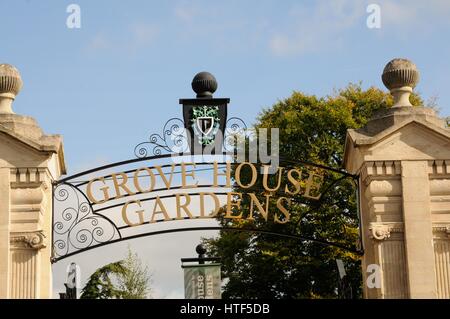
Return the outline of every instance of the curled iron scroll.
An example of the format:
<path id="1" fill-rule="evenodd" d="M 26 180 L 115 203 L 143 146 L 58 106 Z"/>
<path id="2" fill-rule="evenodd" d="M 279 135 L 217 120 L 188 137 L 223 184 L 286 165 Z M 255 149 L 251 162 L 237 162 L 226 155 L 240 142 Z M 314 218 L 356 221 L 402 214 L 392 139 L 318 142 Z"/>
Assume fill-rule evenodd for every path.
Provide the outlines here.
<path id="1" fill-rule="evenodd" d="M 236 117 L 231 117 L 226 124 L 224 135 L 224 142 L 223 147 L 225 152 L 233 152 L 235 147 L 236 138 L 245 137 L 247 132 L 247 126 L 245 122 L 241 119 Z"/>
<path id="2" fill-rule="evenodd" d="M 135 156 L 138 158 L 144 158 L 151 155 L 157 156 L 166 153 L 180 153 L 187 152 L 189 149 L 186 132 L 183 121 L 178 118 L 171 118 L 164 125 L 162 134 L 155 133 L 149 136 L 149 140 L 138 144 L 134 150 Z"/>
<path id="3" fill-rule="evenodd" d="M 53 224 L 53 259 L 57 259 L 75 251 L 84 249 L 117 239 L 121 237 L 120 233 L 115 225 L 111 220 L 104 216 L 93 212 L 91 205 L 82 192 L 72 185 L 67 183 L 62 183 L 54 187 L 54 204 L 59 209 L 54 209 Z"/>

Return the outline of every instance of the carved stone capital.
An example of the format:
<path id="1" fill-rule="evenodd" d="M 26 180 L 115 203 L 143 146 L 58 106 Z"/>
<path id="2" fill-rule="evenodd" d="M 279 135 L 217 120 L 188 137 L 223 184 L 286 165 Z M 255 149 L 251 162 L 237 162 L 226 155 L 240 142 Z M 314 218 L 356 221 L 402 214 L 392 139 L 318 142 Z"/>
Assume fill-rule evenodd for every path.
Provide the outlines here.
<path id="1" fill-rule="evenodd" d="M 434 225 L 433 228 L 433 232 L 438 233 L 443 233 L 445 237 L 445 234 L 449 239 L 450 237 L 450 225 Z"/>
<path id="2" fill-rule="evenodd" d="M 373 238 L 377 240 L 384 240 L 390 237 L 390 227 L 387 225 L 374 225 L 370 227 L 369 230 L 371 233 L 371 238 Z"/>
<path id="3" fill-rule="evenodd" d="M 393 224 L 387 224 L 371 223 L 370 227 L 369 228 L 370 233 L 370 237 L 376 240 L 382 241 L 387 239 L 391 237 L 391 233 L 395 233 L 402 232 L 403 230 L 401 225 Z"/>
<path id="4" fill-rule="evenodd" d="M 46 247 L 45 238 L 46 238 L 42 231 L 35 231 L 37 232 L 23 233 L 16 234 L 12 236 L 11 235 L 10 242 L 13 243 L 20 245 L 22 244 L 25 248 L 38 249 L 38 250 Z"/>

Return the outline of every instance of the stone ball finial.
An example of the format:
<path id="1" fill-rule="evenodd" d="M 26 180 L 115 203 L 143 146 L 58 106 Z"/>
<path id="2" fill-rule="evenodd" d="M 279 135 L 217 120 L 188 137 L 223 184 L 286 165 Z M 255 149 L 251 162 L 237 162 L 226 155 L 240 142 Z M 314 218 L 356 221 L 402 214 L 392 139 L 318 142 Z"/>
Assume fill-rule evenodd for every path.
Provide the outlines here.
<path id="1" fill-rule="evenodd" d="M 12 102 L 19 93 L 22 87 L 23 83 L 19 72 L 14 66 L 7 64 L 0 64 L 0 114 L 9 114 L 13 113 L 11 106 Z"/>
<path id="2" fill-rule="evenodd" d="M 11 93 L 9 94 L 17 95 L 20 91 L 22 87 L 23 83 L 19 71 L 14 66 L 7 64 L 0 64 L 0 94 Z"/>
<path id="3" fill-rule="evenodd" d="M 419 73 L 415 64 L 407 59 L 401 58 L 396 58 L 387 63 L 383 71 L 382 78 L 383 83 L 389 90 L 401 87 L 408 86 L 414 88 L 417 84 L 419 80 Z"/>
<path id="4" fill-rule="evenodd" d="M 412 89 L 416 86 L 419 81 L 419 73 L 415 64 L 409 60 L 402 58 L 396 58 L 387 63 L 382 74 L 382 80 L 384 84 L 390 91 L 394 98 L 394 103 L 393 107 L 408 106 L 412 106 L 409 100 L 409 97 L 412 92 Z"/>
<path id="5" fill-rule="evenodd" d="M 192 84 L 192 88 L 197 95 L 197 98 L 212 98 L 213 94 L 217 89 L 218 85 L 217 82 L 215 78 L 211 73 L 207 72 L 201 72 L 197 74 L 196 74 L 192 81 L 191 86 Z"/>

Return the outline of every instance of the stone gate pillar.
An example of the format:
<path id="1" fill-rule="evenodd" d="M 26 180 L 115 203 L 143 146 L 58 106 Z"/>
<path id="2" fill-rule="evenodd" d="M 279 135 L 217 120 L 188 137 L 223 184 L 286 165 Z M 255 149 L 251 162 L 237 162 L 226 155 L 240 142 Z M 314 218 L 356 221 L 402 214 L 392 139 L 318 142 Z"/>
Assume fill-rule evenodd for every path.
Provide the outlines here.
<path id="1" fill-rule="evenodd" d="M 19 72 L 12 65 L 0 64 L 0 298 L 52 298 L 51 252 L 52 236 L 52 182 L 65 172 L 65 164 L 61 137 L 57 135 L 45 135 L 33 118 L 15 114 L 12 109 L 12 103 L 22 86 L 22 82 Z"/>
<path id="2" fill-rule="evenodd" d="M 375 115 L 363 129 L 348 130 L 345 149 L 345 166 L 347 170 L 360 176 L 360 190 L 363 243 L 365 251 L 362 263 L 364 298 L 450 298 L 450 131 L 445 121 L 437 117 L 434 111 L 428 108 L 411 106 L 409 96 L 417 82 L 419 74 L 414 64 L 404 59 L 395 59 L 387 64 L 382 75 L 383 82 L 390 90 L 394 98 L 394 106 Z M 368 287 L 367 281 L 371 264 L 380 265 L 381 286 L 372 288 Z"/>

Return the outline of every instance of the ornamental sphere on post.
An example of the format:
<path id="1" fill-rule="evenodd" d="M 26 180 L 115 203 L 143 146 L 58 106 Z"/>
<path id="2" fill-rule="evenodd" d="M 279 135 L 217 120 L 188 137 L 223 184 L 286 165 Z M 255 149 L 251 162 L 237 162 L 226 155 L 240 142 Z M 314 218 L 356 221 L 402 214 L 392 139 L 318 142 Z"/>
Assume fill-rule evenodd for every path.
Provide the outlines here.
<path id="1" fill-rule="evenodd" d="M 0 64 L 0 114 L 13 114 L 12 106 L 12 102 L 21 90 L 23 83 L 19 72 L 14 66 L 7 64 Z"/>
<path id="2" fill-rule="evenodd" d="M 211 73 L 207 72 L 201 72 L 197 74 L 196 74 L 192 81 L 191 86 L 192 84 L 192 88 L 197 95 L 197 98 L 212 98 L 213 94 L 217 89 L 218 85 L 217 82 L 215 78 Z"/>
<path id="3" fill-rule="evenodd" d="M 415 64 L 409 60 L 402 58 L 396 58 L 387 63 L 383 71 L 382 78 L 383 83 L 390 91 L 394 99 L 394 103 L 393 107 L 412 106 L 409 99 L 412 90 L 417 84 L 419 80 L 419 73 Z"/>

